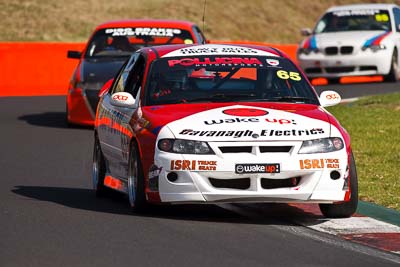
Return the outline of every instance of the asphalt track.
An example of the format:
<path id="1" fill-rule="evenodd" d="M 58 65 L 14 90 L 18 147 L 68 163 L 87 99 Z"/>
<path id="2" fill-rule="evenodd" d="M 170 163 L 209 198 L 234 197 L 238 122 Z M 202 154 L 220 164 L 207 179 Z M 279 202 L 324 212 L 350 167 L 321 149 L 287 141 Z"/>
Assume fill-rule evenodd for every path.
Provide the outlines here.
<path id="1" fill-rule="evenodd" d="M 67 128 L 64 120 L 65 96 L 54 97 L 0 97 L 1 148 L 0 169 L 2 173 L 0 191 L 0 266 L 196 266 L 400 266 L 400 256 L 381 251 L 309 229 L 294 223 L 292 217 L 301 216 L 301 211 L 287 205 L 274 205 L 270 204 L 254 207 L 247 205 L 204 205 L 162 206 L 146 215 L 131 214 L 126 198 L 117 194 L 107 199 L 96 199 L 91 189 L 90 175 L 93 140 L 93 131 L 89 128 Z M 365 94 L 387 93 L 399 90 L 397 84 L 377 84 L 369 84 L 325 86 L 316 90 L 335 88 L 345 98 L 353 98 Z"/>

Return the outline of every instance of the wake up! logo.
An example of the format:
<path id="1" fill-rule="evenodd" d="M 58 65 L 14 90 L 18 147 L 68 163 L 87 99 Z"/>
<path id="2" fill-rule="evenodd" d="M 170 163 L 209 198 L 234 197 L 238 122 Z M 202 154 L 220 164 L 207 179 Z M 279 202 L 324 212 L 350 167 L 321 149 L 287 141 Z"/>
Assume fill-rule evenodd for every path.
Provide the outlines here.
<path id="1" fill-rule="evenodd" d="M 249 122 L 259 122 L 259 119 L 257 118 L 230 118 L 228 119 L 223 119 L 215 120 L 205 121 L 203 122 L 207 125 L 219 124 L 226 123 L 232 123 Z"/>
<path id="2" fill-rule="evenodd" d="M 268 115 L 270 113 L 267 111 L 258 109 L 248 108 L 235 108 L 233 109 L 228 109 L 223 111 L 224 114 L 232 116 L 240 116 L 240 117 L 223 119 L 215 119 L 204 121 L 204 124 L 209 125 L 229 123 L 236 123 L 259 122 L 264 121 L 264 119 L 258 118 L 256 117 Z M 266 118 L 265 117 L 265 122 L 283 125 L 286 124 L 291 124 L 295 125 L 297 124 L 294 119 L 278 118 Z M 241 117 L 247 117 L 248 118 L 239 118 Z"/>

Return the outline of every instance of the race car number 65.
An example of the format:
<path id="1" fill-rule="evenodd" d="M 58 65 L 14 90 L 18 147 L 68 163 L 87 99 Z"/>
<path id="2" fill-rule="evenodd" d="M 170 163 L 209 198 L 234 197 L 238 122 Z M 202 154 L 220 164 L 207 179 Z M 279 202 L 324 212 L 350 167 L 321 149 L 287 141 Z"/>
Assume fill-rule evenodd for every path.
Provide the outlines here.
<path id="1" fill-rule="evenodd" d="M 278 72 L 277 70 L 277 75 L 280 79 L 284 79 L 285 80 L 290 79 L 296 81 L 300 81 L 301 79 L 301 77 L 299 73 L 297 72 L 288 72 L 284 70 L 279 70 Z"/>

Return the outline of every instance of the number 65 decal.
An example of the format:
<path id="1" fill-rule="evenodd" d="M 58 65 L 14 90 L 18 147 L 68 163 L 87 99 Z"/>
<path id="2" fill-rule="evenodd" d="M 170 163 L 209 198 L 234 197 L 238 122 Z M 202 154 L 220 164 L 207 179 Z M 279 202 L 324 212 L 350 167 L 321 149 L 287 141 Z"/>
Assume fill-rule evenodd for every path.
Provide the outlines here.
<path id="1" fill-rule="evenodd" d="M 280 70 L 276 73 L 279 78 L 282 79 L 286 80 L 289 79 L 296 81 L 300 81 L 302 79 L 299 73 L 297 72 L 288 72 L 284 70 Z"/>

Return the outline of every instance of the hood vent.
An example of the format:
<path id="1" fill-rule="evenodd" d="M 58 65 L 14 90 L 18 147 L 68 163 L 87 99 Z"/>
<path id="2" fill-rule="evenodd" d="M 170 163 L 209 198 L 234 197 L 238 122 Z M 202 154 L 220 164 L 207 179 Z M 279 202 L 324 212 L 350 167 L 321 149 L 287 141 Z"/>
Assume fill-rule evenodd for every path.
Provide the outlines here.
<path id="1" fill-rule="evenodd" d="M 260 146 L 260 152 L 263 153 L 285 153 L 290 152 L 290 151 L 292 148 L 292 146 Z"/>
<path id="2" fill-rule="evenodd" d="M 252 146 L 222 146 L 224 147 L 219 147 L 222 153 L 251 153 L 252 151 Z"/>

